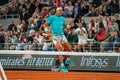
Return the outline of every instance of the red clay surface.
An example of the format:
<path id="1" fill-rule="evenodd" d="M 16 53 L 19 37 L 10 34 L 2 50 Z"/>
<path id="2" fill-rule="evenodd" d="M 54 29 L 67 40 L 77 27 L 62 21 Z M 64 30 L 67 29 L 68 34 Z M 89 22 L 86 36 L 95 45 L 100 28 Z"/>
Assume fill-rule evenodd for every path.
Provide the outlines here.
<path id="1" fill-rule="evenodd" d="M 120 73 L 105 73 L 91 72 L 70 72 L 66 73 L 58 72 L 42 71 L 18 71 L 6 70 L 5 72 L 7 76 L 8 80 L 120 80 Z"/>

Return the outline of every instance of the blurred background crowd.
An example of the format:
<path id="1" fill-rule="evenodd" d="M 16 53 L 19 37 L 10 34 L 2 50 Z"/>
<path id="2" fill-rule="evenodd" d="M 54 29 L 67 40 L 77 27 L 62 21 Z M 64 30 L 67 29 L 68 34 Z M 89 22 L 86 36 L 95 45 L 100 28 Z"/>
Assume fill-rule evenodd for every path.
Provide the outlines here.
<path id="1" fill-rule="evenodd" d="M 14 23 L 14 20 L 10 20 L 8 26 L 3 26 L 1 22 L 0 27 L 0 48 L 1 50 L 5 49 L 14 50 L 37 50 L 42 51 L 40 50 L 47 51 L 56 50 L 54 45 L 52 43 L 52 38 L 46 35 L 47 33 L 51 33 L 51 30 L 48 26 L 47 30 L 43 30 L 43 25 L 48 16 L 54 15 L 56 8 L 60 6 L 63 8 L 63 15 L 67 20 L 67 28 L 65 28 L 65 34 L 67 38 L 71 45 L 73 51 L 77 52 L 96 51 L 106 51 L 111 52 L 113 51 L 120 52 L 120 22 L 119 18 L 120 8 L 120 1 L 118 0 L 24 0 L 20 2 L 22 0 L 8 0 L 12 2 L 11 5 L 8 5 L 4 7 L 6 8 L 0 10 L 0 15 L 19 14 L 20 18 L 17 20 L 17 24 Z M 87 19 L 90 22 L 86 22 L 83 18 L 84 17 L 91 17 Z M 5 18 L 4 16 L 0 16 L 1 20 Z M 79 34 L 78 29 L 81 29 L 80 33 Z M 77 32 L 77 34 L 74 33 Z"/>

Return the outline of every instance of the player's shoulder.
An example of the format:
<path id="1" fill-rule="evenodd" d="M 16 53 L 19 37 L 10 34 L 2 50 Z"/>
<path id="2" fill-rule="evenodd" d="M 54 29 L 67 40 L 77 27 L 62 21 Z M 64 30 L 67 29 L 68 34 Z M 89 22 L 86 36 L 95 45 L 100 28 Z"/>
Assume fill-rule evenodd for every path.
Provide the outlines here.
<path id="1" fill-rule="evenodd" d="M 47 18 L 54 18 L 56 16 L 52 15 Z"/>

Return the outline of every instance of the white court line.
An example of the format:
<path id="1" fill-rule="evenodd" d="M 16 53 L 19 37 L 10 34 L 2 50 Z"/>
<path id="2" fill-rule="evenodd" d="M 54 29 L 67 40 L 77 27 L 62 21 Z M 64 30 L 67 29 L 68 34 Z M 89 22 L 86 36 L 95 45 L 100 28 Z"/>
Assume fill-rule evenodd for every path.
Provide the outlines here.
<path id="1" fill-rule="evenodd" d="M 0 70 L 4 79 L 5 80 L 7 80 L 7 78 L 3 68 L 1 64 L 1 61 L 0 64 Z"/>
<path id="2" fill-rule="evenodd" d="M 12 50 L 0 50 L 0 54 L 12 54 L 10 55 L 15 54 L 26 54 L 39 55 L 66 55 L 79 56 L 120 56 L 120 53 L 114 53 L 116 52 L 109 53 L 95 52 L 97 53 L 89 52 L 57 52 L 43 51 L 26 51 Z"/>

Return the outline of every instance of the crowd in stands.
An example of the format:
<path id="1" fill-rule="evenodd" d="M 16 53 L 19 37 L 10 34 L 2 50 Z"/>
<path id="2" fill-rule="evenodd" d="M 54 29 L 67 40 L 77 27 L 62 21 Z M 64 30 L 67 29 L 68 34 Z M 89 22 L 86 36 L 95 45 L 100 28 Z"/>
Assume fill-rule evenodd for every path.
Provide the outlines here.
<path id="1" fill-rule="evenodd" d="M 51 33 L 51 29 L 49 27 L 45 29 L 43 29 L 43 25 L 47 17 L 51 16 L 49 15 L 54 15 L 56 8 L 56 7 L 61 6 L 63 7 L 63 15 L 66 19 L 67 18 L 69 17 L 73 19 L 67 23 L 67 27 L 65 30 L 65 34 L 72 47 L 73 51 L 80 52 L 90 51 L 91 43 L 94 42 L 98 43 L 97 46 L 100 47 L 100 42 L 104 41 L 109 40 L 109 42 L 106 49 L 108 51 L 112 51 L 114 50 L 118 52 L 120 51 L 120 22 L 118 12 L 119 14 L 119 4 L 119 0 L 92 0 L 94 1 L 88 0 L 49 0 L 50 2 L 49 1 L 50 4 L 46 6 L 41 6 L 40 0 L 24 0 L 24 4 L 20 4 L 18 0 L 12 3 L 12 6 L 6 6 L 4 10 L 0 12 L 0 14 L 20 14 L 20 18 L 15 25 L 13 20 L 11 20 L 8 27 L 5 27 L 0 24 L 0 40 L 1 46 L 0 44 L 0 49 L 5 49 L 9 47 L 10 50 L 42 50 L 46 51 L 47 50 L 51 50 L 51 46 L 54 50 L 56 50 L 53 44 L 52 43 L 52 38 L 45 34 Z M 90 23 L 88 24 L 82 19 L 80 18 L 83 16 L 88 13 L 88 16 L 96 16 L 97 18 L 98 19 L 90 18 Z M 107 1 L 109 2 L 101 6 L 101 4 L 102 4 L 106 2 Z M 96 46 L 96 44 L 92 44 L 92 47 Z M 94 9 L 100 6 L 97 10 Z M 114 17 L 109 17 L 112 16 Z M 4 43 L 6 44 L 1 44 Z"/>

